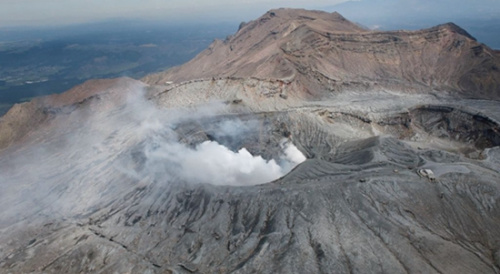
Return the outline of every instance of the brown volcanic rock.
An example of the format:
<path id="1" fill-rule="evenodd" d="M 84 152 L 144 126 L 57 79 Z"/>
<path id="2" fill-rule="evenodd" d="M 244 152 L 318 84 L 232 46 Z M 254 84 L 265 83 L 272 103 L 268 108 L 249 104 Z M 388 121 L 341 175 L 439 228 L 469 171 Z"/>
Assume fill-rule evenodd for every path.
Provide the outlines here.
<path id="1" fill-rule="evenodd" d="M 33 100 L 29 102 L 15 105 L 0 119 L 0 150 L 10 145 L 14 141 L 23 137 L 31 131 L 37 128 L 39 124 L 43 123 L 47 118 L 47 113 L 44 112 L 39 100 Z"/>
<path id="2" fill-rule="evenodd" d="M 0 117 L 0 150 L 8 146 L 15 141 L 21 140 L 32 131 L 42 127 L 59 113 L 62 114 L 71 112 L 80 106 L 96 99 L 99 100 L 102 96 L 111 97 L 106 99 L 101 107 L 106 106 L 119 104 L 125 97 L 128 92 L 145 87 L 144 83 L 128 78 L 118 78 L 116 79 L 110 79 L 90 80 L 67 91 L 61 94 L 57 94 L 36 98 L 28 102 L 14 105 L 4 116 Z"/>
<path id="3" fill-rule="evenodd" d="M 396 31 L 382 32 L 365 30 L 350 22 L 337 13 L 330 14 L 324 12 L 287 9 L 279 9 L 270 11 L 258 19 L 242 26 L 238 32 L 224 41 L 216 40 L 210 47 L 188 63 L 164 72 L 145 77 L 144 81 L 151 84 L 163 84 L 170 81 L 179 82 L 188 80 L 215 77 L 256 77 L 262 79 L 278 79 L 299 82 L 309 93 L 315 93 L 319 90 L 347 90 L 371 89 L 375 86 L 397 90 L 429 91 L 434 90 L 458 91 L 467 97 L 500 98 L 500 57 L 499 53 L 478 42 L 464 30 L 454 24 L 450 23 L 419 31 Z"/>
<path id="4" fill-rule="evenodd" d="M 90 80 L 67 91 L 61 94 L 54 94 L 41 98 L 45 105 L 55 108 L 81 103 L 90 98 L 105 93 L 125 93 L 134 88 L 140 88 L 145 85 L 131 78 L 123 77 L 122 78 L 106 79 L 100 79 Z"/>
<path id="5" fill-rule="evenodd" d="M 304 29 L 316 30 L 323 32 L 350 33 L 367 31 L 348 21 L 338 13 L 329 14 L 324 12 L 289 9 L 279 9 L 270 11 L 258 19 L 241 26 L 238 32 L 224 41 L 215 40 L 211 46 L 188 63 L 164 73 L 155 74 L 145 77 L 146 82 L 161 84 L 168 80 L 178 82 L 192 79 L 216 76 L 256 77 L 261 78 L 285 78 L 293 76 L 295 72 L 294 66 L 286 60 L 280 47 L 283 41 L 296 37 L 299 30 Z"/>

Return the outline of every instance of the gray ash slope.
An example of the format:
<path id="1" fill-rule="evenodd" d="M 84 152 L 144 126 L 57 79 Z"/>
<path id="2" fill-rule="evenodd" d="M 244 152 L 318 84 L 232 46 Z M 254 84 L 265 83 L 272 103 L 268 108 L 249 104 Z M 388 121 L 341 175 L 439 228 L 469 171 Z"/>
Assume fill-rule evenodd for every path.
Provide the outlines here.
<path id="1" fill-rule="evenodd" d="M 362 30 L 339 15 L 308 11 L 279 9 L 245 25 L 225 43 L 219 42 L 186 65 L 139 81 L 124 79 L 91 81 L 62 94 L 15 106 L 0 121 L 0 209 L 0 271 L 18 273 L 130 272 L 169 273 L 397 273 L 414 272 L 437 273 L 500 273 L 500 108 L 497 69 L 499 54 L 476 42 L 462 30 L 450 24 L 416 32 L 371 32 Z M 200 144 L 214 141 L 237 153 L 244 147 L 250 153 L 283 165 L 283 143 L 293 143 L 308 159 L 272 182 L 239 186 L 217 185 L 230 173 L 206 171 L 207 162 L 197 162 L 186 156 L 201 151 Z M 436 181 L 418 175 L 420 168 L 433 170 Z M 194 158 L 210 159 L 211 154 L 194 154 Z M 381 43 L 379 37 L 393 37 L 392 42 Z M 272 34 L 266 24 L 278 27 Z M 212 183 L 199 183 L 211 177 Z"/>

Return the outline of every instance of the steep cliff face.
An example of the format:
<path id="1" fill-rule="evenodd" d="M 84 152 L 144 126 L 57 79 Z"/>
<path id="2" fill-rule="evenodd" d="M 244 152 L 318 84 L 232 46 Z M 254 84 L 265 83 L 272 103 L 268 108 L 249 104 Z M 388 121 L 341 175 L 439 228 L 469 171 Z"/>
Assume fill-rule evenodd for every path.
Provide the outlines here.
<path id="1" fill-rule="evenodd" d="M 500 273 L 500 101 L 483 98 L 498 98 L 497 55 L 452 23 L 421 31 L 374 32 L 361 29 L 338 14 L 299 10 L 280 9 L 268 12 L 264 16 L 241 27 L 237 34 L 223 42 L 219 40 L 189 63 L 160 74 L 148 76 L 142 82 L 126 78 L 90 81 L 67 92 L 15 106 L 0 121 L 0 273 L 113 273 L 117 272 L 180 273 L 399 273 L 412 272 L 437 273 Z"/>
<path id="2" fill-rule="evenodd" d="M 145 77 L 144 81 L 151 84 L 163 84 L 168 81 L 181 82 L 186 80 L 225 76 L 244 77 L 256 77 L 262 79 L 279 79 L 287 81 L 296 81 L 309 92 L 319 95 L 338 90 L 368 90 L 382 88 L 416 91 L 443 90 L 457 92 L 466 97 L 485 98 L 500 98 L 500 57 L 499 53 L 478 42 L 460 27 L 450 23 L 419 31 L 399 31 L 381 32 L 365 30 L 350 22 L 337 13 L 330 14 L 323 12 L 280 9 L 270 11 L 260 18 L 242 26 L 238 32 L 224 41 L 216 40 L 210 47 L 188 63 L 163 73 L 156 74 Z"/>

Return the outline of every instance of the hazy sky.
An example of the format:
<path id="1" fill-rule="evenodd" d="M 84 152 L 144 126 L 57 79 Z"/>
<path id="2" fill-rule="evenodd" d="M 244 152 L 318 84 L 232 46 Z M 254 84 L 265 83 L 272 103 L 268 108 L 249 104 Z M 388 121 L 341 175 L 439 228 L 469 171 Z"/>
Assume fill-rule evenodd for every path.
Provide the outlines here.
<path id="1" fill-rule="evenodd" d="M 338 8 L 348 17 L 362 22 L 371 17 L 387 20 L 415 16 L 423 20 L 430 18 L 440 19 L 447 16 L 451 20 L 464 16 L 482 19 L 496 17 L 500 18 L 500 0 L 350 0 L 216 0 L 0 0 L 0 27 L 20 25 L 52 25 L 87 22 L 109 19 L 124 18 L 158 19 L 171 21 L 226 22 L 238 22 L 251 20 L 257 18 L 270 9 L 284 7 L 330 10 L 336 10 L 335 4 L 350 2 Z"/>
<path id="2" fill-rule="evenodd" d="M 51 24 L 49 25 L 85 22 L 113 18 L 142 18 L 176 20 L 186 19 L 194 20 L 240 21 L 253 19 L 261 15 L 270 9 L 281 7 L 298 7 L 310 9 L 319 9 L 323 7 L 346 1 L 346 0 L 228 0 L 0 0 L 0 26 Z"/>

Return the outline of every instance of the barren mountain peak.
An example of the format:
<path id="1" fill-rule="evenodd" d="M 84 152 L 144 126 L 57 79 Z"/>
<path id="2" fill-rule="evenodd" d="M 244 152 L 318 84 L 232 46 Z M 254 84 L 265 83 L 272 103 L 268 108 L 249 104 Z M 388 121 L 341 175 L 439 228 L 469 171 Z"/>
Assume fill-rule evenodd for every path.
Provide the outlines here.
<path id="1" fill-rule="evenodd" d="M 312 29 L 310 30 L 329 32 L 354 32 L 363 31 L 365 30 L 358 27 L 358 26 L 347 20 L 337 12 L 329 13 L 322 11 L 315 11 L 300 9 L 287 9 L 283 8 L 269 11 L 259 18 L 241 26 L 239 31 L 234 38 L 237 37 L 241 34 L 247 35 L 249 30 L 254 30 L 253 35 L 256 32 L 270 32 L 275 35 L 283 34 L 283 33 L 287 34 L 297 28 L 297 27 L 307 25 Z"/>
<path id="2" fill-rule="evenodd" d="M 284 18 L 293 19 L 300 19 L 298 18 L 314 20 L 320 19 L 336 21 L 347 21 L 340 13 L 336 12 L 329 13 L 324 11 L 316 10 L 297 9 L 289 8 L 281 8 L 277 9 L 271 9 L 260 18 L 268 16 L 271 17 L 279 16 Z"/>
<path id="3" fill-rule="evenodd" d="M 319 90 L 370 89 L 376 82 L 378 87 L 400 90 L 444 90 L 451 91 L 471 97 L 494 98 L 500 97 L 500 71 L 485 69 L 485 67 L 495 68 L 500 66 L 499 54 L 478 42 L 464 30 L 451 22 L 431 28 L 417 31 L 371 31 L 364 29 L 349 21 L 337 13 L 296 9 L 276 9 L 268 12 L 256 20 L 241 25 L 237 33 L 224 41 L 216 41 L 210 47 L 188 63 L 170 70 L 145 77 L 144 81 L 150 84 L 163 84 L 167 82 L 181 82 L 192 79 L 204 79 L 214 77 L 254 77 L 262 79 L 275 79 L 297 84 L 304 93 L 317 98 Z"/>
<path id="4" fill-rule="evenodd" d="M 475 41 L 477 40 L 465 30 L 459 26 L 452 22 L 449 22 L 447 23 L 436 26 L 436 28 L 443 28 L 453 32 L 457 33 Z"/>

